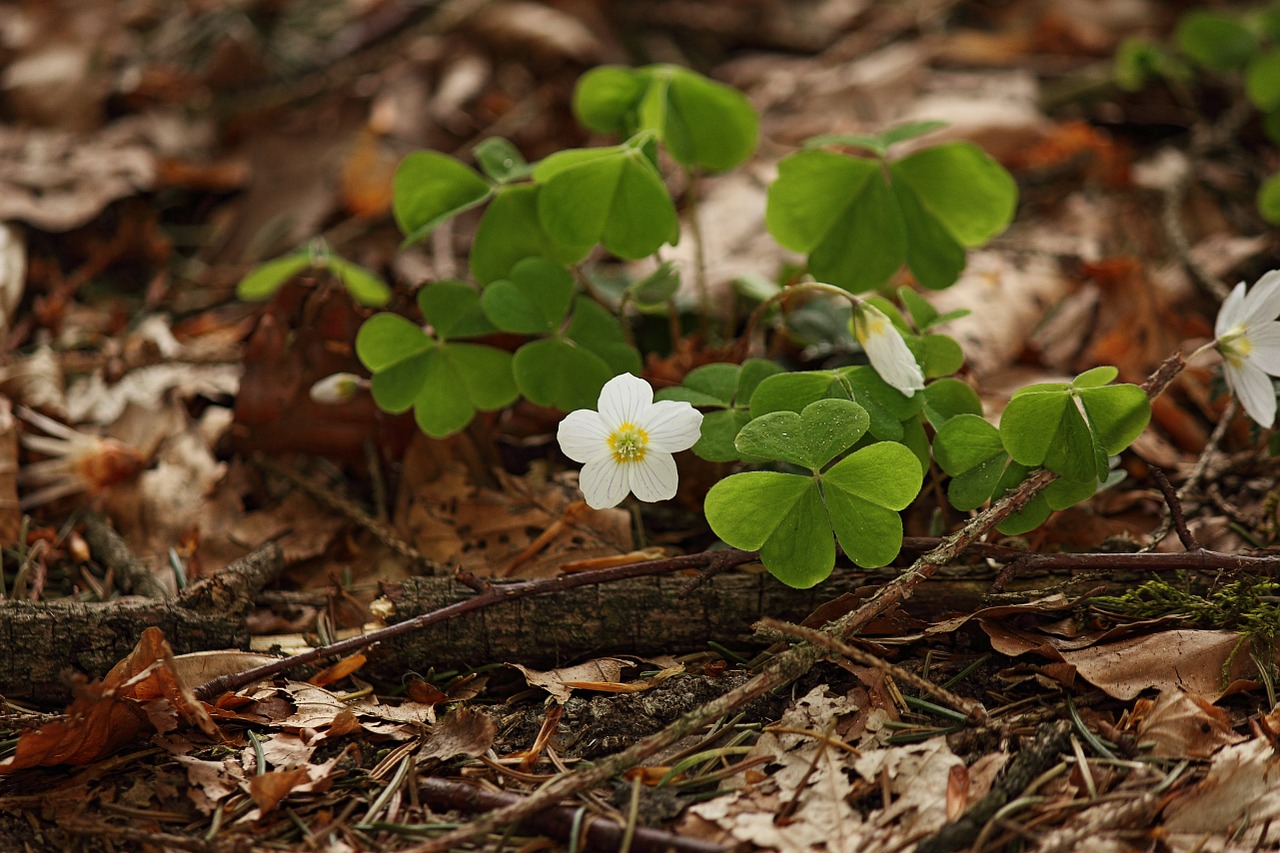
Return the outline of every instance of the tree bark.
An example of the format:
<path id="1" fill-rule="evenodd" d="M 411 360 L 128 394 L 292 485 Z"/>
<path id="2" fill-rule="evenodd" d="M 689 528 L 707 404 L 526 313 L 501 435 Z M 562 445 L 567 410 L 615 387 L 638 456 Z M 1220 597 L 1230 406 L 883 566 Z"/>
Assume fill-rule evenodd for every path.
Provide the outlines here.
<path id="1" fill-rule="evenodd" d="M 49 704 L 65 703 L 71 694 L 71 683 L 77 673 L 97 679 L 133 650 L 143 630 L 151 625 L 161 628 L 176 654 L 211 649 L 247 647 L 249 636 L 245 622 L 258 593 L 284 566 L 279 546 L 271 544 L 235 562 L 215 576 L 199 582 L 177 596 L 163 600 L 129 597 L 98 603 L 56 601 L 44 603 L 0 601 L 0 646 L 7 650 L 0 657 L 0 694 L 9 699 Z"/>

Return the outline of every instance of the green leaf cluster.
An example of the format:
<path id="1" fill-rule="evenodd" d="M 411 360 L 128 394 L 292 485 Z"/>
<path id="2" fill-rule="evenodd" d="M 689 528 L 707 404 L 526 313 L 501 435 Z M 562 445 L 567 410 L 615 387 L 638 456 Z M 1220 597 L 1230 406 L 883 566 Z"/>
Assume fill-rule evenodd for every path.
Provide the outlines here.
<path id="1" fill-rule="evenodd" d="M 691 449 L 702 458 L 716 462 L 738 461 L 743 458 L 734 443 L 739 432 L 751 419 L 749 404 L 755 390 L 764 379 L 782 373 L 782 368 L 774 362 L 762 359 L 750 359 L 741 364 L 718 363 L 701 366 L 687 374 L 681 386 L 660 390 L 654 397 L 659 400 L 674 400 L 687 402 L 697 407 L 711 410 L 704 414 L 700 439 Z"/>
<path id="2" fill-rule="evenodd" d="M 514 402 L 518 394 L 511 367 L 512 354 L 494 347 L 457 340 L 493 332 L 495 327 L 482 313 L 479 293 L 465 282 L 441 281 L 419 290 L 417 302 L 428 327 L 419 326 L 393 312 L 376 314 L 362 325 L 356 337 L 356 355 L 372 374 L 371 391 L 377 406 L 394 414 L 412 409 L 418 426 L 428 435 L 441 438 L 465 427 L 478 411 L 496 410 Z"/>
<path id="3" fill-rule="evenodd" d="M 522 395 L 536 404 L 570 410 L 593 405 L 604 383 L 617 374 L 642 370 L 638 352 L 623 341 L 618 320 L 592 300 L 576 294 L 573 279 L 565 268 L 542 258 L 527 258 L 516 264 L 509 277 L 492 282 L 481 292 L 459 280 L 437 282 L 420 289 L 417 304 L 427 324 L 424 329 L 398 314 L 376 314 L 363 324 L 356 338 L 356 354 L 373 375 L 371 389 L 375 402 L 385 410 L 396 414 L 412 408 L 421 430 L 434 437 L 443 437 L 464 428 L 478 412 L 504 407 Z M 460 341 L 496 333 L 507 332 L 534 337 L 512 353 L 486 344 Z"/>
<path id="4" fill-rule="evenodd" d="M 943 143 L 894 160 L 886 159 L 887 146 L 904 137 L 900 129 L 878 137 L 844 136 L 817 137 L 823 145 L 865 148 L 876 155 L 865 157 L 826 148 L 808 148 L 781 160 L 778 178 L 768 191 L 766 226 L 782 246 L 808 255 L 809 271 L 819 279 L 857 293 L 882 286 L 905 264 L 924 287 L 942 289 L 956 282 L 966 263 L 966 250 L 983 244 L 1009 226 L 1016 206 L 1017 188 L 1010 174 L 977 146 L 968 142 Z M 921 124 L 906 128 L 921 133 Z"/>
<path id="5" fill-rule="evenodd" d="M 760 130 L 757 112 L 741 92 L 678 66 L 661 64 L 637 68 L 602 66 L 585 73 L 576 86 L 572 108 L 582 124 L 593 130 L 627 138 L 639 133 L 651 133 L 667 148 L 673 159 L 685 167 L 716 171 L 727 170 L 742 164 L 755 150 Z"/>
<path id="6" fill-rule="evenodd" d="M 901 547 L 902 525 L 899 513 L 915 499 L 922 483 L 921 467 L 909 449 L 895 442 L 877 442 L 859 448 L 828 467 L 828 463 L 861 440 L 871 422 L 866 410 L 849 400 L 823 399 L 807 405 L 801 412 L 779 411 L 754 419 L 743 428 L 734 442 L 740 455 L 774 460 L 809 469 L 809 475 L 774 471 L 756 471 L 733 475 L 718 482 L 707 494 L 705 514 L 715 534 L 734 547 L 760 551 L 762 564 L 778 579 L 796 588 L 809 588 L 829 576 L 835 563 L 835 542 L 858 566 L 869 567 L 884 565 L 896 556 Z"/>
<path id="7" fill-rule="evenodd" d="M 933 455 L 942 469 L 952 477 L 948 490 L 949 501 L 958 509 L 969 511 L 1017 486 L 1033 468 L 1044 467 L 1060 476 L 1022 511 L 999 525 L 1004 533 L 1021 533 L 1041 525 L 1052 510 L 1063 509 L 1089 497 L 1111 477 L 1108 457 L 1127 447 L 1142 431 L 1150 419 L 1150 403 L 1143 389 L 1130 384 L 1110 385 L 1117 372 L 1112 366 L 1086 371 L 1070 383 L 1049 383 L 1030 386 L 1015 393 L 1002 415 L 999 430 L 975 413 L 954 416 L 939 426 L 933 444 Z"/>

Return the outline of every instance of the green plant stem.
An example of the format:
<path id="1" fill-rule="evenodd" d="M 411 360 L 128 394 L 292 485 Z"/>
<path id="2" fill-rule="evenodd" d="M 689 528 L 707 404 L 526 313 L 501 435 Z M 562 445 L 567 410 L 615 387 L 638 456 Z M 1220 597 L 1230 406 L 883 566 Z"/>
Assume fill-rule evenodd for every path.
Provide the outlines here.
<path id="1" fill-rule="evenodd" d="M 699 217 L 698 175 L 690 168 L 686 167 L 685 174 L 687 185 L 686 193 L 690 228 L 690 237 L 693 245 L 695 285 L 698 297 L 699 329 L 705 340 L 710 326 L 710 312 L 711 308 L 706 266 L 705 245 Z"/>
<path id="2" fill-rule="evenodd" d="M 788 286 L 761 302 L 750 314 L 743 335 L 743 340 L 748 348 L 761 318 L 768 309 L 774 305 L 785 301 L 798 293 L 805 292 L 825 294 L 844 298 L 850 302 L 855 311 L 863 300 L 840 287 L 820 282 L 800 282 Z"/>

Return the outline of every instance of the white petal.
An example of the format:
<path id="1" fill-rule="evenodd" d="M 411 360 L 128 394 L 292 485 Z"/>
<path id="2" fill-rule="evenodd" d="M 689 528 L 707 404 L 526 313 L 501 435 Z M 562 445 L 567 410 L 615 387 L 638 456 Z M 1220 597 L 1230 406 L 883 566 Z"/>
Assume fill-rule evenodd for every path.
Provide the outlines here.
<path id="1" fill-rule="evenodd" d="M 1248 338 L 1251 349 L 1247 357 L 1248 361 L 1256 365 L 1264 371 L 1272 375 L 1280 376 L 1280 322 L 1271 321 L 1249 329 Z"/>
<path id="2" fill-rule="evenodd" d="M 602 509 L 616 506 L 626 497 L 630 490 L 630 485 L 627 470 L 629 466 L 616 463 L 611 457 L 594 460 L 585 464 L 580 473 L 579 480 L 580 488 L 588 505 L 594 509 Z"/>
<path id="3" fill-rule="evenodd" d="M 610 432 L 598 414 L 590 410 L 583 409 L 571 412 L 560 422 L 557 432 L 557 440 L 563 452 L 574 461 L 586 463 L 610 454 L 608 443 Z"/>
<path id="4" fill-rule="evenodd" d="M 1270 428 L 1274 423 L 1276 411 L 1276 394 L 1270 378 L 1259 368 L 1247 361 L 1238 368 L 1232 368 L 1228 362 L 1225 373 L 1228 383 L 1250 417 L 1263 427 Z"/>
<path id="5" fill-rule="evenodd" d="M 604 422 L 612 429 L 624 423 L 636 423 L 653 401 L 653 391 L 648 382 L 631 374 L 621 374 L 609 380 L 601 390 L 598 405 L 598 410 Z"/>
<path id="6" fill-rule="evenodd" d="M 646 414 L 643 422 L 638 425 L 648 433 L 651 450 L 674 452 L 686 450 L 700 439 L 703 415 L 686 402 L 672 401 L 659 401 L 651 406 Z"/>
<path id="7" fill-rule="evenodd" d="M 867 336 L 863 345 L 872 366 L 883 379 L 906 396 L 910 396 L 925 386 L 923 374 L 914 356 L 896 329 L 886 320 L 881 331 Z"/>
<path id="8" fill-rule="evenodd" d="M 1246 287 L 1245 282 L 1239 282 L 1224 301 L 1217 316 L 1215 324 L 1215 337 L 1220 337 L 1235 326 L 1240 324 L 1245 320 L 1244 303 Z"/>
<path id="9" fill-rule="evenodd" d="M 630 485 L 637 498 L 642 501 L 653 502 L 668 500 L 676 494 L 678 483 L 678 470 L 673 458 L 669 453 L 650 451 L 645 456 L 643 461 L 630 464 Z"/>
<path id="10" fill-rule="evenodd" d="M 1244 316 L 1246 324 L 1273 320 L 1280 315 L 1280 271 L 1273 270 L 1264 275 L 1247 293 L 1244 302 Z"/>

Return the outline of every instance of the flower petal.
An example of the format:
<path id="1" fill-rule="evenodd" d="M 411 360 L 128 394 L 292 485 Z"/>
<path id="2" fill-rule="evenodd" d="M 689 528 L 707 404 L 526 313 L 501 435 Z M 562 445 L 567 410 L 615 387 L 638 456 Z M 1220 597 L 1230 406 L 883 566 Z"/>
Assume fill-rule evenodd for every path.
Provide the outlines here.
<path id="1" fill-rule="evenodd" d="M 636 423 L 653 401 L 653 391 L 648 382 L 631 374 L 621 374 L 607 381 L 600 392 L 598 404 L 599 413 L 604 422 L 611 430 L 624 423 Z"/>
<path id="2" fill-rule="evenodd" d="M 1280 271 L 1274 270 L 1262 276 L 1259 280 L 1247 293 L 1244 300 L 1244 321 L 1251 326 L 1255 323 L 1275 320 L 1280 314 Z"/>
<path id="3" fill-rule="evenodd" d="M 569 413 L 560 423 L 557 432 L 557 440 L 563 452 L 574 461 L 586 463 L 610 455 L 608 444 L 610 431 L 596 412 L 583 409 Z"/>
<path id="4" fill-rule="evenodd" d="M 1248 340 L 1251 348 L 1246 359 L 1267 373 L 1280 377 L 1280 322 L 1271 321 L 1251 328 L 1248 333 Z"/>
<path id="5" fill-rule="evenodd" d="M 1268 428 L 1273 426 L 1277 407 L 1276 392 L 1269 376 L 1258 367 L 1247 360 L 1238 369 L 1227 363 L 1225 372 L 1228 383 L 1250 417 L 1262 426 Z"/>
<path id="6" fill-rule="evenodd" d="M 911 396 L 924 387 L 924 377 L 918 363 L 898 331 L 886 317 L 882 323 L 871 326 L 861 343 L 873 367 L 883 380 L 907 396 Z"/>
<path id="7" fill-rule="evenodd" d="M 630 489 L 628 466 L 619 464 L 610 457 L 587 462 L 581 470 L 579 478 L 579 486 L 588 505 L 594 509 L 603 509 L 616 506 L 626 497 Z"/>
<path id="8" fill-rule="evenodd" d="M 639 426 L 648 433 L 651 450 L 675 452 L 686 450 L 701 438 L 701 426 L 703 415 L 686 402 L 676 401 L 658 401 L 651 406 Z"/>
<path id="9" fill-rule="evenodd" d="M 1246 287 L 1245 282 L 1239 282 L 1224 301 L 1217 316 L 1215 324 L 1215 337 L 1220 337 L 1234 327 L 1243 323 L 1245 318 L 1244 303 Z"/>
<path id="10" fill-rule="evenodd" d="M 668 453 L 650 450 L 641 462 L 630 463 L 630 481 L 631 489 L 639 500 L 647 502 L 656 502 L 670 499 L 676 494 L 678 483 L 678 471 L 673 457 Z"/>

